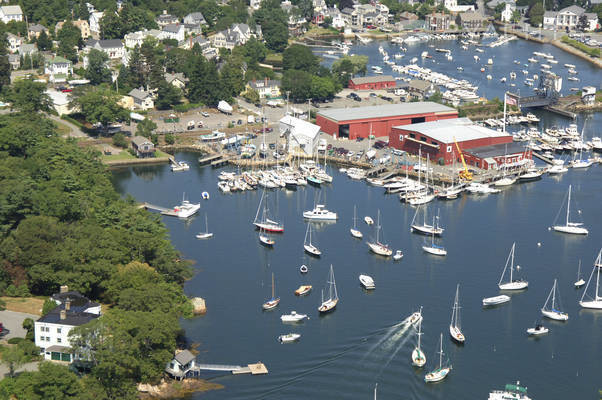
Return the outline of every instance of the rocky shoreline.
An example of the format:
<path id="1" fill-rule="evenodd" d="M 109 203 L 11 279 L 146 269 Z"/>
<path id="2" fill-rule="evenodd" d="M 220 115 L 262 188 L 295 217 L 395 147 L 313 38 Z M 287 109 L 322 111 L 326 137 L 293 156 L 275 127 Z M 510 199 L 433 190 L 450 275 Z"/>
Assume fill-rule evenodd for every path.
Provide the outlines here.
<path id="1" fill-rule="evenodd" d="M 138 385 L 139 398 L 144 400 L 159 399 L 166 399 L 181 398 L 193 393 L 224 389 L 223 385 L 211 382 L 201 379 L 185 379 L 180 381 L 174 380 L 163 380 L 158 385 L 142 384 Z"/>

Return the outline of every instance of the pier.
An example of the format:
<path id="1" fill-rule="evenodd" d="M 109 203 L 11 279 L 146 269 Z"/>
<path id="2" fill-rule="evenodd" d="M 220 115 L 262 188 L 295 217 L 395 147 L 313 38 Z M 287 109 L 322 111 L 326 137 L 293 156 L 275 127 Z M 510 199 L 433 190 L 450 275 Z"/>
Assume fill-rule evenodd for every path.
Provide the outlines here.
<path id="1" fill-rule="evenodd" d="M 207 156 L 199 158 L 198 161 L 200 165 L 205 165 L 212 164 L 213 162 L 218 160 L 222 158 L 223 155 L 218 153 L 214 154 L 211 154 Z"/>
<path id="2" fill-rule="evenodd" d="M 381 166 L 377 166 L 367 171 L 366 174 L 367 177 L 373 177 L 386 171 L 387 171 L 387 167 L 383 165 L 379 165 Z"/>
<path id="3" fill-rule="evenodd" d="M 268 373 L 267 367 L 261 362 L 256 362 L 258 363 L 249 364 L 245 367 L 236 365 L 206 364 L 198 364 L 193 367 L 191 371 L 191 376 L 196 377 L 200 371 L 219 371 L 230 372 L 234 375 L 244 374 L 259 375 L 263 375 Z"/>
<path id="4" fill-rule="evenodd" d="M 159 206 L 144 202 L 139 207 L 147 210 L 151 210 L 160 212 L 162 215 L 171 216 L 177 216 L 177 215 L 173 209 Z"/>

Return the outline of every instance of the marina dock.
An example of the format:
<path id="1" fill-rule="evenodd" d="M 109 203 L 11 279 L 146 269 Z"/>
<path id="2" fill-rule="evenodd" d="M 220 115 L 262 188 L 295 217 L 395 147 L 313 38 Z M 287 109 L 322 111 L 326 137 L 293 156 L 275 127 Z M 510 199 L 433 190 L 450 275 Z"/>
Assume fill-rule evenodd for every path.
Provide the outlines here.
<path id="1" fill-rule="evenodd" d="M 167 208 L 155 205 L 148 203 L 145 202 L 140 205 L 139 208 L 143 208 L 147 210 L 151 210 L 160 212 L 162 214 L 160 215 L 173 216 L 177 216 L 177 214 L 171 208 Z"/>
<path id="2" fill-rule="evenodd" d="M 199 371 L 219 371 L 230 372 L 234 375 L 244 374 L 259 375 L 263 375 L 268 373 L 267 367 L 261 362 L 256 362 L 258 363 L 249 364 L 245 367 L 234 365 L 208 364 L 197 364 L 192 370 Z"/>
<path id="3" fill-rule="evenodd" d="M 224 156 L 221 154 L 217 153 L 215 154 L 211 154 L 204 157 L 199 158 L 198 160 L 200 165 L 205 165 L 212 164 L 213 162 L 218 160 L 222 158 Z"/>

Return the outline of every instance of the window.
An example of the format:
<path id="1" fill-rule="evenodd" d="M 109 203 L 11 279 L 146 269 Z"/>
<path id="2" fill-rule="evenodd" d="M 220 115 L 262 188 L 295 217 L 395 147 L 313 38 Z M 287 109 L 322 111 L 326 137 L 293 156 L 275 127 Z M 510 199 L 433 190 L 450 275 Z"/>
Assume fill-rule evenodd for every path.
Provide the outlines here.
<path id="1" fill-rule="evenodd" d="M 452 146 L 447 146 L 447 150 L 445 150 L 449 153 L 452 152 Z"/>
<path id="2" fill-rule="evenodd" d="M 62 328 L 57 328 L 57 333 L 59 333 L 60 334 L 62 330 Z"/>
<path id="3" fill-rule="evenodd" d="M 403 141 L 404 137 L 404 136 L 400 134 L 399 136 L 399 140 L 400 142 Z"/>
<path id="4" fill-rule="evenodd" d="M 427 138 L 425 136 L 421 136 L 420 141 L 421 139 L 421 141 L 426 143 L 427 142 Z"/>
<path id="5" fill-rule="evenodd" d="M 415 134 L 413 133 L 411 133 L 409 134 L 410 138 L 415 139 Z"/>
<path id="6" fill-rule="evenodd" d="M 61 343 L 62 341 L 62 340 L 59 336 L 57 339 L 57 343 Z"/>
<path id="7" fill-rule="evenodd" d="M 431 139 L 431 143 L 434 145 L 438 146 L 438 143 L 436 141 L 432 140 Z"/>
<path id="8" fill-rule="evenodd" d="M 50 327 L 46 327 L 45 331 L 48 332 L 50 332 Z"/>
<path id="9" fill-rule="evenodd" d="M 40 331 L 43 332 L 44 332 L 44 326 L 40 326 Z"/>
<path id="10" fill-rule="evenodd" d="M 52 339 L 50 337 L 46 337 L 46 341 L 50 341 Z"/>

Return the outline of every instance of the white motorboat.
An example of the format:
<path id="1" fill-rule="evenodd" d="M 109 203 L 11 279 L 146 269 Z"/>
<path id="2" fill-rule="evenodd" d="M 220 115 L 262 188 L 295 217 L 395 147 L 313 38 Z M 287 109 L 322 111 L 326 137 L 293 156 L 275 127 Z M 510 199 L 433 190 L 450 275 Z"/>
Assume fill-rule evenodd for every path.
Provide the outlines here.
<path id="1" fill-rule="evenodd" d="M 353 226 L 350 230 L 351 235 L 356 238 L 360 238 L 360 240 L 363 236 L 362 232 L 358 230 L 356 224 L 357 226 L 356 207 L 354 204 L 354 209 Z"/>
<path id="2" fill-rule="evenodd" d="M 320 257 L 322 253 L 321 252 L 316 246 L 312 244 L 312 230 L 311 225 L 312 224 L 308 223 L 304 242 L 304 247 L 305 251 L 311 255 L 316 257 Z"/>
<path id="3" fill-rule="evenodd" d="M 506 384 L 505 389 L 503 390 L 494 390 L 489 393 L 488 400 L 532 400 L 527 395 L 527 387 L 520 386 L 520 382 L 517 381 L 516 384 Z"/>
<path id="4" fill-rule="evenodd" d="M 461 329 L 460 322 L 460 317 L 459 294 L 459 283 L 457 287 L 454 303 L 452 310 L 451 323 L 450 321 L 449 331 L 451 336 L 456 342 L 461 343 L 465 343 L 465 337 Z"/>
<path id="5" fill-rule="evenodd" d="M 365 216 L 364 219 L 365 223 L 369 225 L 372 225 L 374 222 L 372 218 L 368 216 Z"/>
<path id="6" fill-rule="evenodd" d="M 539 323 L 538 322 L 535 326 L 527 329 L 527 333 L 531 336 L 537 336 L 545 334 L 549 332 L 549 329 L 543 325 Z"/>
<path id="7" fill-rule="evenodd" d="M 174 207 L 173 211 L 176 216 L 180 218 L 188 218 L 193 215 L 197 213 L 200 208 L 200 203 L 191 203 L 185 199 L 185 195 L 183 195 L 183 199 L 181 205 Z"/>
<path id="8" fill-rule="evenodd" d="M 265 190 L 262 193 L 262 195 L 253 224 L 256 228 L 262 230 L 266 232 L 271 232 L 280 233 L 284 231 L 284 226 L 280 223 L 271 219 L 270 219 L 267 206 L 267 196 Z M 261 216 L 259 216 L 260 210 L 263 210 Z"/>
<path id="9" fill-rule="evenodd" d="M 290 334 L 280 335 L 278 338 L 278 339 L 282 344 L 291 343 L 292 343 L 299 340 L 301 336 L 300 334 L 294 333 L 288 333 Z"/>
<path id="10" fill-rule="evenodd" d="M 322 291 L 322 300 L 321 304 L 317 310 L 321 313 L 326 313 L 332 311 L 337 305 L 339 300 L 336 288 L 336 285 L 332 263 L 330 269 L 329 277 L 327 281 L 328 289 L 328 297 L 325 301 L 324 296 L 324 291 Z"/>
<path id="11" fill-rule="evenodd" d="M 570 222 L 570 205 L 572 185 L 569 185 L 567 196 L 567 205 L 566 220 L 564 225 L 558 225 L 554 224 L 552 227 L 553 230 L 559 232 L 571 234 L 587 235 L 588 231 L 583 225 L 583 223 L 574 222 Z"/>
<path id="12" fill-rule="evenodd" d="M 208 232 L 207 214 L 205 214 L 205 218 L 206 228 L 205 232 L 202 232 L 196 235 L 196 238 L 199 239 L 208 239 L 212 237 L 213 237 L 213 233 Z"/>
<path id="13" fill-rule="evenodd" d="M 367 275 L 362 275 L 364 274 L 360 275 L 359 276 L 359 280 L 363 287 L 368 290 L 372 290 L 375 289 L 375 284 L 373 278 Z"/>
<path id="14" fill-rule="evenodd" d="M 499 187 L 509 186 L 517 182 L 517 178 L 513 176 L 503 176 L 502 178 L 495 181 L 493 183 L 494 186 Z"/>
<path id="15" fill-rule="evenodd" d="M 424 366 L 426 362 L 426 357 L 424 353 L 421 348 L 421 337 L 423 334 L 421 331 L 421 325 L 422 317 L 418 322 L 417 341 L 417 345 L 412 352 L 411 358 L 413 365 L 420 368 Z"/>
<path id="16" fill-rule="evenodd" d="M 303 217 L 310 220 L 319 221 L 323 220 L 326 221 L 336 221 L 338 217 L 337 218 L 337 213 L 327 210 L 324 205 L 319 204 L 314 207 L 313 210 L 303 212 Z"/>
<path id="17" fill-rule="evenodd" d="M 520 279 L 514 279 L 514 270 L 515 268 L 514 263 L 515 247 L 515 243 L 513 243 L 509 254 L 503 271 L 498 284 L 499 289 L 504 290 L 520 290 L 524 289 L 528 287 L 528 282 L 524 280 Z M 502 283 L 505 275 L 509 265 L 510 265 L 509 280 L 506 282 Z M 516 269 L 519 270 L 520 266 L 516 265 Z"/>
<path id="18" fill-rule="evenodd" d="M 556 293 L 557 287 L 557 280 L 555 279 L 552 289 L 549 294 L 544 305 L 541 310 L 542 314 L 546 317 L 552 319 L 562 321 L 568 320 L 568 314 L 560 310 L 560 300 Z"/>
<path id="19" fill-rule="evenodd" d="M 577 280 L 574 284 L 575 288 L 579 288 L 586 284 L 585 280 L 581 277 L 580 266 L 581 268 L 581 260 L 579 260 L 578 272 L 577 276 Z"/>
<path id="20" fill-rule="evenodd" d="M 602 269 L 602 249 L 601 249 L 594 263 L 594 266 L 586 285 L 583 294 L 579 303 L 581 307 L 591 309 L 602 309 L 602 297 L 599 292 L 600 280 L 600 273 Z M 595 290 L 592 296 L 588 295 L 588 289 L 594 275 L 596 275 L 595 282 Z"/>
<path id="21" fill-rule="evenodd" d="M 294 294 L 297 296 L 303 296 L 309 293 L 312 289 L 312 285 L 302 285 L 297 289 L 295 290 Z"/>
<path id="22" fill-rule="evenodd" d="M 174 161 L 171 166 L 171 170 L 174 172 L 185 171 L 190 169 L 189 165 L 186 162 L 182 161 L 177 161 L 179 162 Z"/>
<path id="23" fill-rule="evenodd" d="M 484 298 L 481 303 L 485 306 L 492 306 L 502 304 L 510 301 L 510 297 L 506 295 L 500 295 L 498 296 L 490 297 L 488 298 Z"/>
<path id="24" fill-rule="evenodd" d="M 448 375 L 452 368 L 451 365 L 443 365 L 443 360 L 442 337 L 442 332 L 440 335 L 440 349 L 438 353 L 439 355 L 439 367 L 425 375 L 424 381 L 428 383 L 437 382 L 442 380 Z"/>
<path id="25" fill-rule="evenodd" d="M 402 259 L 403 257 L 403 252 L 401 250 L 397 250 L 393 256 L 393 259 L 396 261 L 398 261 Z"/>
<path id="26" fill-rule="evenodd" d="M 569 170 L 563 165 L 562 165 L 556 164 L 558 165 L 554 165 L 547 170 L 548 173 L 551 174 L 559 174 L 567 172 Z"/>
<path id="27" fill-rule="evenodd" d="M 542 175 L 543 175 L 544 171 L 543 169 L 539 169 L 534 167 L 535 168 L 530 168 L 519 174 L 518 179 L 522 182 L 533 181 L 541 179 Z"/>
<path id="28" fill-rule="evenodd" d="M 495 189 L 486 184 L 476 182 L 472 182 L 467 188 L 468 193 L 479 194 L 484 194 L 499 193 L 500 191 L 499 189 Z"/>
<path id="29" fill-rule="evenodd" d="M 224 193 L 229 193 L 230 191 L 230 187 L 227 181 L 219 181 L 218 184 L 217 183 L 219 189 Z"/>
<path id="30" fill-rule="evenodd" d="M 422 207 L 417 207 L 415 214 L 411 223 L 411 231 L 417 233 L 428 235 L 435 235 L 439 236 L 443 234 L 444 228 L 439 227 L 439 215 L 437 215 L 435 220 L 437 224 L 429 224 L 426 222 L 427 212 L 428 209 L 425 205 L 423 215 L 423 220 L 421 224 L 415 220 L 419 212 Z"/>
<path id="31" fill-rule="evenodd" d="M 422 313 L 422 306 L 419 311 L 412 313 L 406 320 L 408 325 L 415 325 L 421 321 L 422 321 L 423 318 Z"/>
<path id="32" fill-rule="evenodd" d="M 372 252 L 378 255 L 385 256 L 392 256 L 392 251 L 388 245 L 381 243 L 379 239 L 379 235 L 381 227 L 380 224 L 380 209 L 378 213 L 376 229 L 376 240 L 373 242 L 366 242 Z"/>
<path id="33" fill-rule="evenodd" d="M 280 317 L 281 321 L 284 322 L 299 322 L 309 317 L 305 314 L 300 314 L 295 311 L 293 311 L 289 314 L 285 314 Z"/>
<path id="34" fill-rule="evenodd" d="M 270 299 L 263 303 L 262 308 L 265 310 L 269 310 L 273 309 L 279 304 L 280 300 L 280 297 L 276 298 L 274 293 L 275 289 L 274 282 L 274 275 L 272 272 L 272 295 Z"/>

